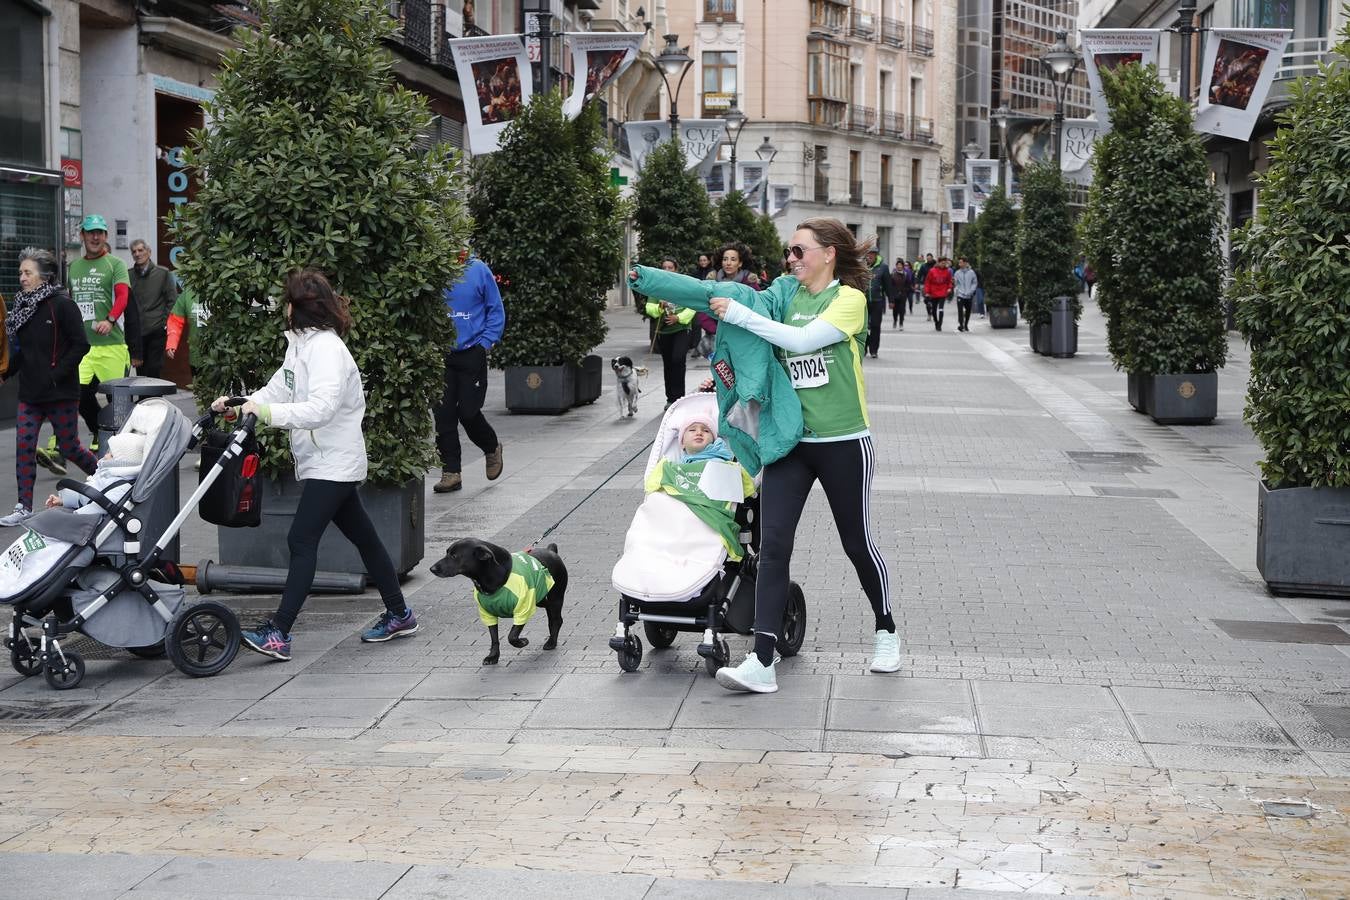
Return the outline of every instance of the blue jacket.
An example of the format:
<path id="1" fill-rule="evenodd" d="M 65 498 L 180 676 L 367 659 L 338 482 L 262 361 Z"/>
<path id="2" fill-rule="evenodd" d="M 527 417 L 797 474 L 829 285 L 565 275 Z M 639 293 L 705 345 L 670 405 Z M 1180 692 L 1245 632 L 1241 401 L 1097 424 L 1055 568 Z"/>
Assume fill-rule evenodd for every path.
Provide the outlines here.
<path id="1" fill-rule="evenodd" d="M 719 404 L 719 433 L 732 448 L 740 464 L 753 475 L 763 466 L 785 457 L 800 440 L 804 432 L 800 403 L 791 382 L 772 345 L 747 330 L 720 321 L 712 360 L 713 380 Z M 780 321 L 800 283 L 792 276 L 781 276 L 762 292 L 739 282 L 700 281 L 683 275 L 637 265 L 638 278 L 632 285 L 639 292 L 662 297 L 677 305 L 707 313 L 712 296 L 728 296 L 764 316 Z"/>
<path id="2" fill-rule="evenodd" d="M 500 340 L 505 326 L 505 314 L 500 294 L 493 274 L 487 265 L 476 257 L 469 257 L 461 279 L 443 292 L 449 315 L 456 330 L 456 350 L 463 350 L 478 346 L 489 347 Z"/>

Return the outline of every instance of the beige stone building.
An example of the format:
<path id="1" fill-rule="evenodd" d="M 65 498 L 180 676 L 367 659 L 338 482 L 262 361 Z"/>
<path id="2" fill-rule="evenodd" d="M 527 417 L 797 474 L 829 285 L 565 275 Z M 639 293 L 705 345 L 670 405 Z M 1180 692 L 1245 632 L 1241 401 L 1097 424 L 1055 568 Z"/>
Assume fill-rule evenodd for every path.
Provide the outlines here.
<path id="1" fill-rule="evenodd" d="M 886 258 L 938 250 L 943 234 L 939 189 L 954 162 L 955 0 L 647 0 L 649 14 L 664 20 L 666 32 L 676 34 L 694 61 L 676 101 L 681 118 L 722 116 L 733 101 L 747 117 L 737 148 L 738 160 L 750 161 L 766 136 L 777 150 L 768 173 L 771 189 L 765 200 L 785 238 L 799 220 L 820 214 L 839 218 L 863 236 L 875 235 Z M 668 99 L 663 88 L 638 118 L 667 116 Z"/>

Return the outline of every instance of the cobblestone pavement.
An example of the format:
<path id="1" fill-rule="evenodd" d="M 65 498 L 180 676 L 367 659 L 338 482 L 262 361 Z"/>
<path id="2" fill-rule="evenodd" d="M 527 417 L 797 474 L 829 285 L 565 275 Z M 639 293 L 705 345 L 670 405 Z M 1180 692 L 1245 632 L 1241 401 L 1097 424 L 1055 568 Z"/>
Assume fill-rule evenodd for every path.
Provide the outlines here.
<path id="1" fill-rule="evenodd" d="M 873 528 L 890 566 L 905 667 L 895 677 L 867 674 L 871 618 L 818 492 L 804 514 L 792 571 L 807 595 L 809 626 L 802 654 L 780 665 L 781 692 L 771 697 L 728 696 L 711 682 L 688 634 L 623 676 L 606 645 L 618 604 L 608 576 L 641 493 L 641 467 L 660 412 L 660 359 L 655 357 L 638 419 L 618 419 L 609 383 L 600 402 L 555 418 L 506 415 L 495 375 L 488 412 L 506 444 L 506 474 L 489 484 L 471 452 L 460 494 L 427 496 L 429 564 L 453 538 L 474 534 L 520 548 L 550 527 L 572 574 L 559 649 L 512 648 L 495 668 L 480 666 L 487 644 L 464 579 L 435 580 L 422 565 L 405 586 L 423 627 L 414 638 L 369 647 L 354 637 L 379 607 L 373 596 L 312 599 L 296 628 L 296 660 L 284 666 L 246 655 L 216 679 L 188 680 L 164 663 L 93 648 L 84 685 L 61 695 L 12 673 L 0 679 L 0 885 L 83 871 L 78 854 L 142 854 L 104 857 L 107 896 L 248 895 L 237 860 L 254 859 L 253 877 L 327 896 L 431 896 L 487 889 L 508 895 L 748 896 L 768 882 L 777 896 L 851 896 L 980 896 L 983 890 L 1091 895 L 1305 897 L 1350 896 L 1345 813 L 1350 795 L 1350 607 L 1333 601 L 1270 597 L 1255 570 L 1257 448 L 1240 418 L 1247 356 L 1239 341 L 1221 378 L 1220 419 L 1213 427 L 1161 427 L 1131 411 L 1104 351 L 1104 324 L 1089 305 L 1076 359 L 1050 360 L 1029 353 L 1026 330 L 936 334 L 911 315 L 906 332 L 884 332 L 880 358 L 865 365 L 878 457 Z M 605 354 L 645 355 L 643 326 L 629 311 L 614 311 Z M 184 562 L 215 555 L 215 532 L 197 523 L 183 535 Z M 265 615 L 276 598 L 234 597 L 246 615 Z M 0 471 L 11 471 L 12 443 L 0 440 Z"/>

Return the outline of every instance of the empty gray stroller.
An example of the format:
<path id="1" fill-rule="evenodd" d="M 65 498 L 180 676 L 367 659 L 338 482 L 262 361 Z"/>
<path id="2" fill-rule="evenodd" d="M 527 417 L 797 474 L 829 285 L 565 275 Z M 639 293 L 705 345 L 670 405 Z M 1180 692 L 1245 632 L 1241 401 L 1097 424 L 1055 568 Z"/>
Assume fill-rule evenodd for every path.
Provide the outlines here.
<path id="1" fill-rule="evenodd" d="M 233 611 L 214 600 L 187 604 L 175 560 L 164 559 L 164 550 L 229 461 L 239 456 L 256 422 L 247 415 L 234 431 L 229 446 L 159 535 L 148 536 L 154 543 L 144 547 L 145 519 L 161 483 L 176 476 L 180 458 L 200 440 L 212 416 L 208 414 L 193 424 L 166 400 L 152 399 L 139 402 L 119 434 L 131 431 L 144 437 L 145 453 L 139 473 L 130 481 L 118 481 L 101 491 L 86 483 L 63 478 L 57 485 L 88 500 L 80 509 L 52 508 L 36 513 L 25 522 L 25 532 L 0 558 L 0 603 L 14 607 L 6 642 L 13 668 L 27 677 L 42 672 L 50 686 L 60 691 L 78 686 L 86 669 L 79 654 L 62 647 L 62 639 L 76 632 L 148 659 L 166 654 L 179 670 L 193 677 L 216 675 L 232 662 L 240 646 L 240 625 Z"/>

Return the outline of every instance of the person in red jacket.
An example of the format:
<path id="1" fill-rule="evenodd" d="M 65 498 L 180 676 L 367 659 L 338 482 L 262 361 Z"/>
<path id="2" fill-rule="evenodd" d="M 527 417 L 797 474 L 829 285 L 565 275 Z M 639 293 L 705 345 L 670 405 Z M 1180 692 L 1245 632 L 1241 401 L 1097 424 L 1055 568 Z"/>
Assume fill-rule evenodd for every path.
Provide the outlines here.
<path id="1" fill-rule="evenodd" d="M 930 305 L 933 312 L 933 320 L 937 331 L 942 331 L 943 313 L 946 301 L 951 294 L 953 286 L 953 276 L 949 258 L 944 256 L 929 271 L 924 281 L 923 288 L 926 303 Z"/>

